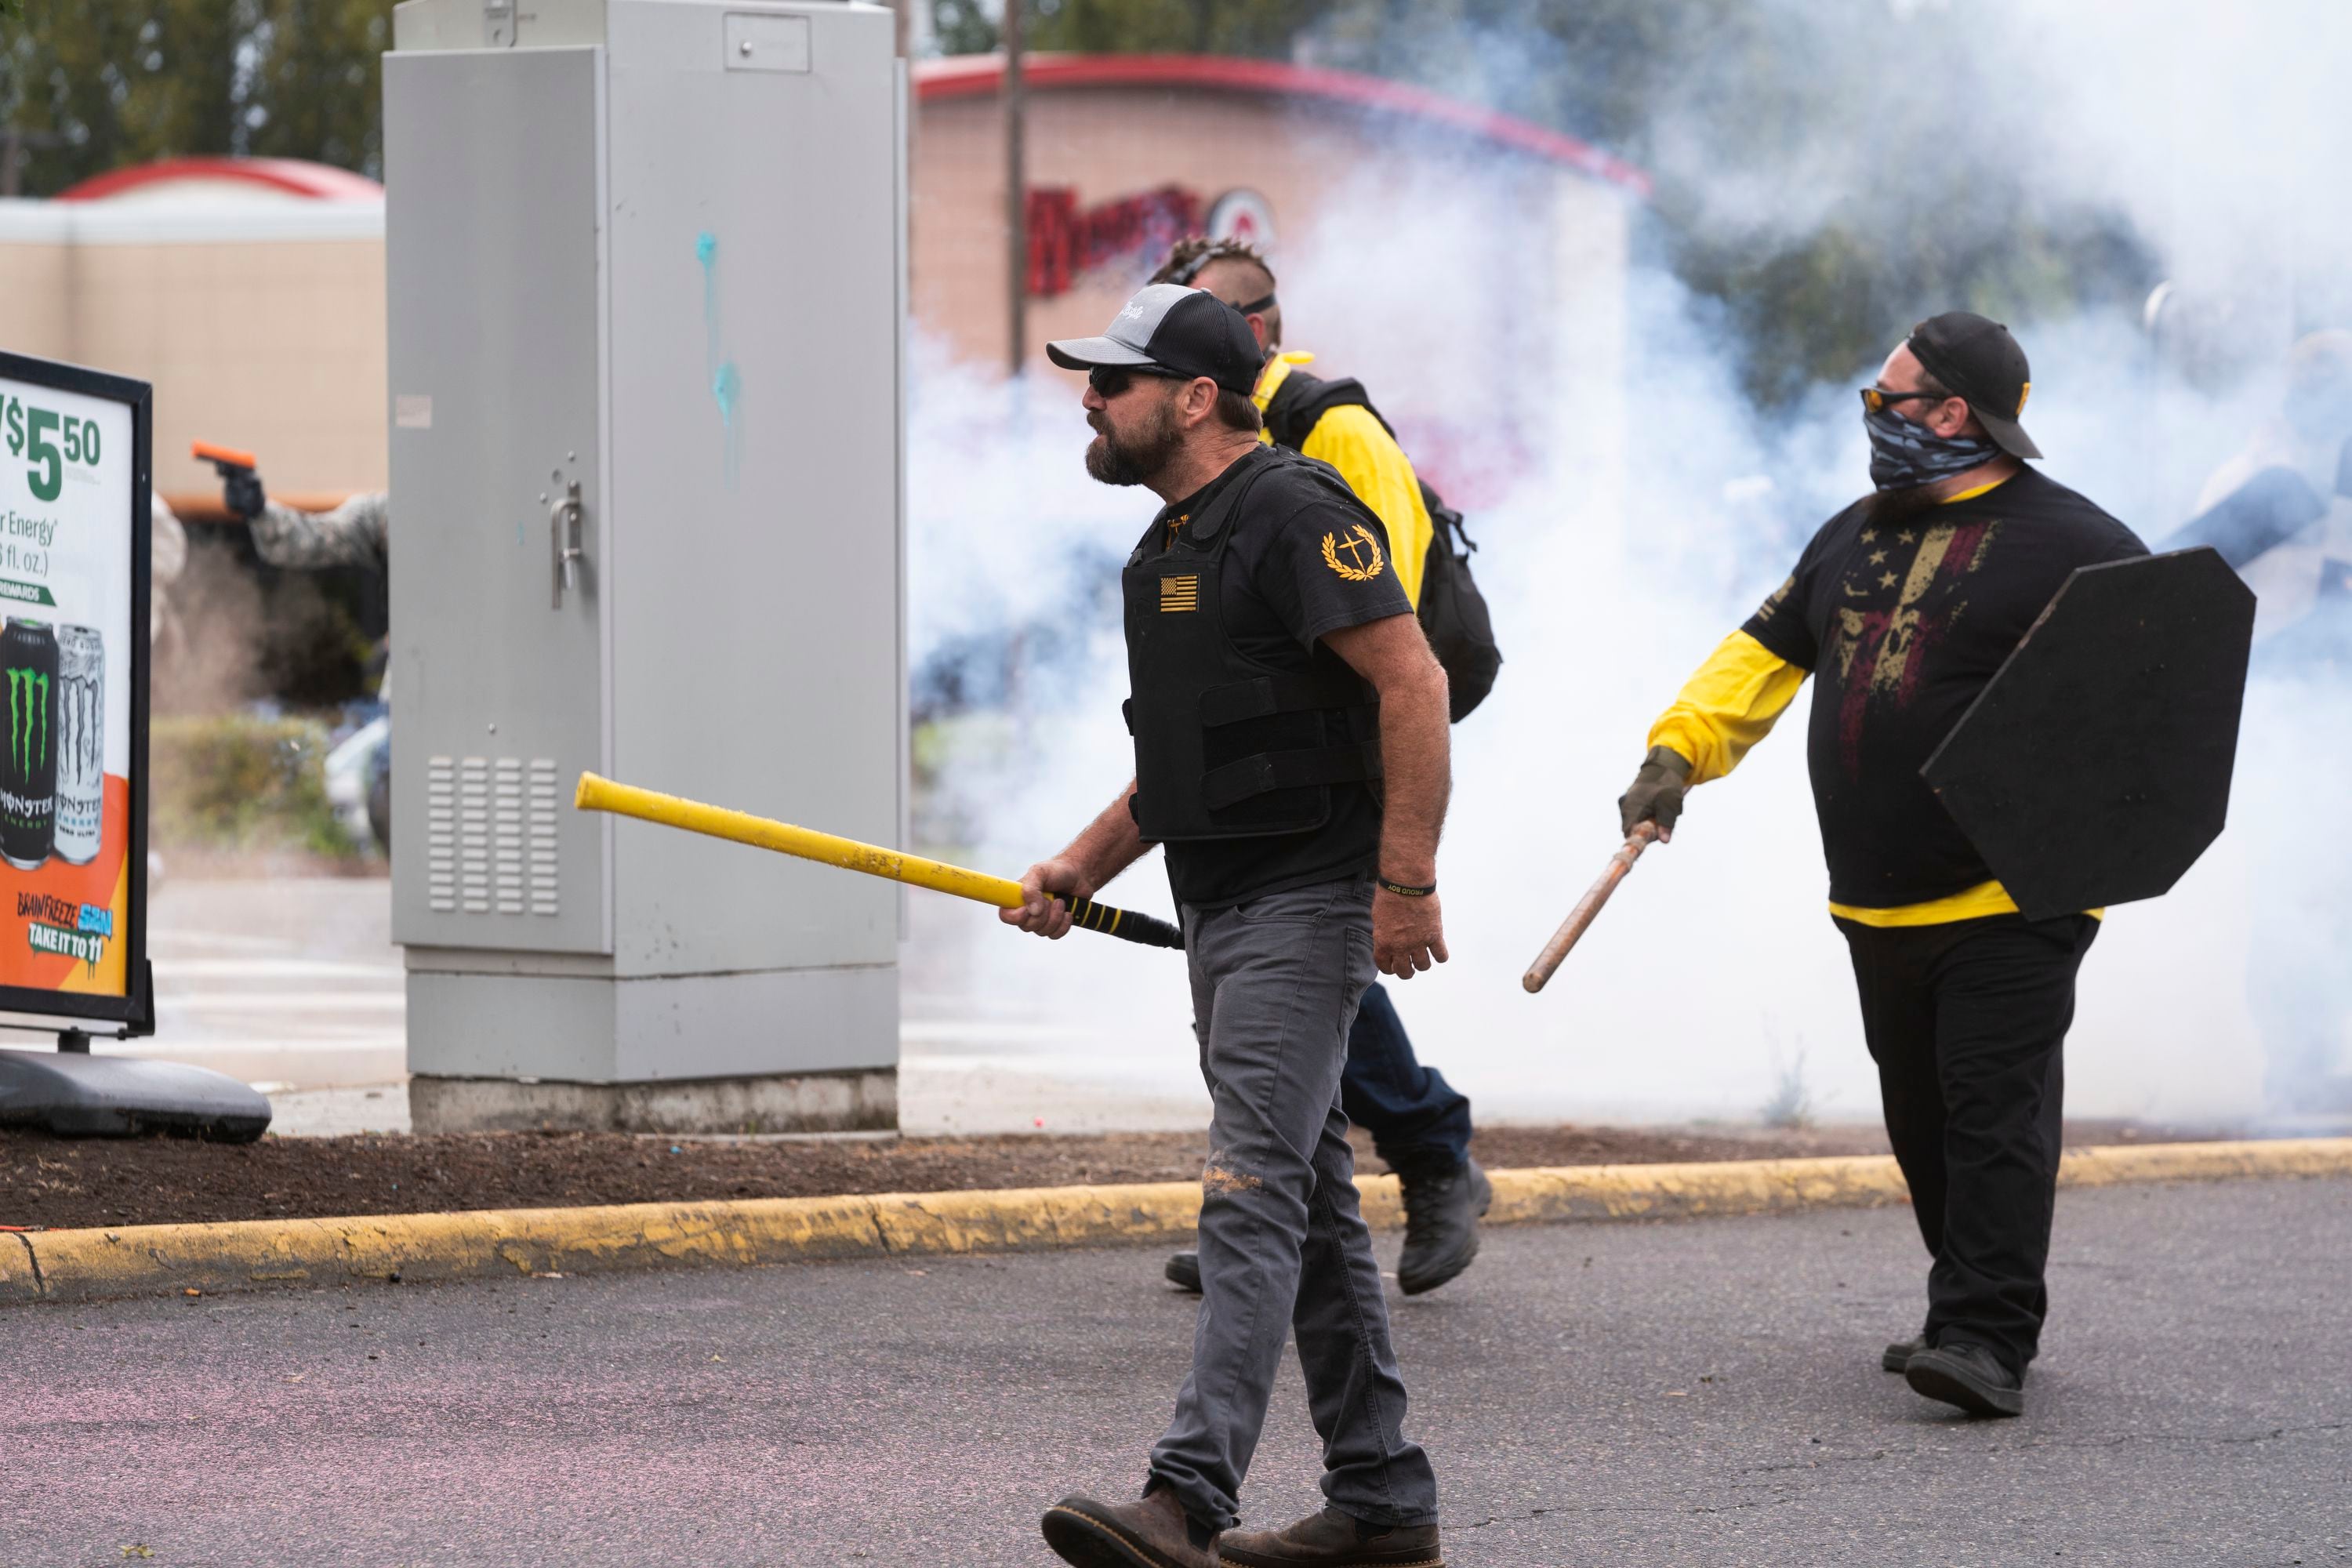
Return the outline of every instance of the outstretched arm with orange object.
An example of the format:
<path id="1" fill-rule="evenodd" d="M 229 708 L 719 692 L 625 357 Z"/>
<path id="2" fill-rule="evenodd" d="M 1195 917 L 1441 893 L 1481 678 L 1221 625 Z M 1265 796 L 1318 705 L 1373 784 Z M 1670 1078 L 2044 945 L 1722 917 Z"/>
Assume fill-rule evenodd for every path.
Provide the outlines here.
<path id="1" fill-rule="evenodd" d="M 226 510 L 247 521 L 257 552 L 269 565 L 309 571 L 352 564 L 383 571 L 388 562 L 388 498 L 383 491 L 354 494 L 331 510 L 312 513 L 269 500 L 257 471 L 257 458 L 251 452 L 198 440 L 191 445 L 194 456 L 213 464 L 222 477 Z"/>
<path id="2" fill-rule="evenodd" d="M 267 494 L 257 474 L 257 458 L 252 452 L 197 439 L 192 443 L 192 455 L 213 465 L 223 481 L 225 507 L 230 513 L 249 521 L 261 513 L 267 505 Z"/>

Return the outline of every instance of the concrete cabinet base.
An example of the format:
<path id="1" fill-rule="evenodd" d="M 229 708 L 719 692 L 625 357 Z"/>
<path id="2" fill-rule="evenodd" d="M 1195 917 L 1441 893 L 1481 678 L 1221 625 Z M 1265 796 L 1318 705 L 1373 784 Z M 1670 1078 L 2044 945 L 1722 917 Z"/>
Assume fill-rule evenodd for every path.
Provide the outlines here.
<path id="1" fill-rule="evenodd" d="M 608 1084 L 416 1076 L 408 1085 L 412 1124 L 417 1133 L 560 1129 L 656 1133 L 751 1133 L 887 1131 L 897 1127 L 897 1069 L 887 1068 L 841 1072 Z"/>
<path id="2" fill-rule="evenodd" d="M 447 972 L 412 968 L 406 978 L 412 1120 L 419 1132 L 547 1126 L 655 1131 L 727 1132 L 861 1130 L 895 1127 L 898 978 L 895 964 L 633 979 Z M 411 949 L 412 965 L 431 956 Z"/>

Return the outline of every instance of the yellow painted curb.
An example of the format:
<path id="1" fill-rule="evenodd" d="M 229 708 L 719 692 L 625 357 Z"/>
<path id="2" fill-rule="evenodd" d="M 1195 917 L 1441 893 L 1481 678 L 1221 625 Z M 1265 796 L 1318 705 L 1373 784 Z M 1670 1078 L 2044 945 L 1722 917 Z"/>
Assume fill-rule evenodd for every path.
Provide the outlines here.
<path id="1" fill-rule="evenodd" d="M 2336 1138 L 2172 1144 L 2098 1146 L 2067 1151 L 2062 1164 L 2060 1184 L 2091 1186 L 2142 1182 L 2212 1179 L 2248 1176 L 2327 1176 L 2352 1173 L 2352 1138 Z"/>
<path id="2" fill-rule="evenodd" d="M 1192 1235 L 1201 1199 L 1196 1183 L 754 1200 L 58 1230 L 0 1237 L 0 1302 L 236 1290 L 278 1285 L 514 1277 L 701 1264 L 757 1264 L 890 1256 L 995 1252 L 1176 1241 Z M 1864 1157 L 1497 1170 L 1489 1223 L 1512 1224 L 1750 1214 L 1902 1202 L 1907 1194 L 1890 1157 Z M 2060 1177 L 2064 1186 L 2251 1176 L 2352 1174 L 2352 1139 L 2089 1148 L 2067 1152 Z M 1402 1222 L 1395 1178 L 1379 1175 L 1360 1183 L 1366 1218 L 1380 1229 Z"/>
<path id="3" fill-rule="evenodd" d="M 1907 1190 L 1891 1156 L 1852 1156 L 1738 1162 L 1609 1165 L 1523 1169 L 1489 1173 L 1496 1192 L 1487 1223 L 1507 1224 L 1754 1214 L 1829 1206 L 1867 1206 L 1907 1201 Z"/>

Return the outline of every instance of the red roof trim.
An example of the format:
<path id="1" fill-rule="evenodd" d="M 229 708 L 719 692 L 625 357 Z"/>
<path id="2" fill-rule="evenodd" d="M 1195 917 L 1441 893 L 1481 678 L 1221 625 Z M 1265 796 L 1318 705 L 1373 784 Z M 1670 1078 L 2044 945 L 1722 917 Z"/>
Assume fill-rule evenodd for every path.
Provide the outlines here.
<path id="1" fill-rule="evenodd" d="M 1591 145 L 1520 119 L 1460 101 L 1419 87 L 1345 70 L 1234 57 L 1139 54 L 1113 55 L 1038 54 L 1024 56 L 1024 82 L 1037 89 L 1131 86 L 1156 86 L 1249 91 L 1324 99 L 1368 110 L 1426 120 L 1580 170 L 1645 197 L 1652 192 L 1645 172 Z M 914 68 L 919 100 L 992 95 L 998 91 L 1004 63 L 1001 55 L 978 55 L 920 62 Z"/>
<path id="2" fill-rule="evenodd" d="M 309 199 L 381 199 L 384 192 L 379 183 L 339 167 L 297 159 L 264 158 L 188 157 L 169 158 L 91 176 L 58 194 L 56 200 L 81 202 L 102 200 L 147 186 L 189 180 L 222 181 L 247 184 Z"/>

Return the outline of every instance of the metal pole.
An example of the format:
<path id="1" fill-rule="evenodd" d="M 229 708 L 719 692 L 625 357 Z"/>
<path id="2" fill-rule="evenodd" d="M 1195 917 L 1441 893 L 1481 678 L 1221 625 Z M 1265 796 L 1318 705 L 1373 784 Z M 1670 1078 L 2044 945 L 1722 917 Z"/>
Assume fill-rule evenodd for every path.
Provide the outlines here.
<path id="1" fill-rule="evenodd" d="M 1025 223 L 1026 184 L 1024 145 L 1025 96 L 1023 71 L 1024 0 L 1005 0 L 1002 36 L 1005 55 L 1003 82 L 1006 162 L 1008 250 L 1008 363 L 1010 374 L 1018 377 L 1025 363 L 1026 331 L 1027 239 Z"/>

